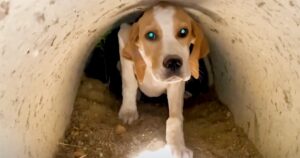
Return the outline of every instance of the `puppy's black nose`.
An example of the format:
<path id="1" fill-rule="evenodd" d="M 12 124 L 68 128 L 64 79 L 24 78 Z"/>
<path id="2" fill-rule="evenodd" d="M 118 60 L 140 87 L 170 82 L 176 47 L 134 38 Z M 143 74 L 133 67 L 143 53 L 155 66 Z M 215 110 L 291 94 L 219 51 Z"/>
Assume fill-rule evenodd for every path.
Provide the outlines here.
<path id="1" fill-rule="evenodd" d="M 180 68 L 182 65 L 182 60 L 179 56 L 173 55 L 169 55 L 171 56 L 168 56 L 164 59 L 163 64 L 164 67 L 169 70 L 173 72 L 175 72 L 180 69 Z"/>

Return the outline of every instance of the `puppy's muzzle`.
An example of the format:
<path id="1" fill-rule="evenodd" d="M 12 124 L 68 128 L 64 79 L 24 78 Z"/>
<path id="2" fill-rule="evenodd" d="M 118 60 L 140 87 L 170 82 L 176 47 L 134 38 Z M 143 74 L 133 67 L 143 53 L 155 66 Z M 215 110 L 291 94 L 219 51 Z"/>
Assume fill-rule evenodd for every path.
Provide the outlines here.
<path id="1" fill-rule="evenodd" d="M 167 69 L 170 74 L 178 74 L 178 71 L 179 73 L 181 66 L 182 68 L 182 60 L 179 56 L 175 55 L 169 55 L 168 57 L 167 55 L 163 61 L 163 66 Z"/>

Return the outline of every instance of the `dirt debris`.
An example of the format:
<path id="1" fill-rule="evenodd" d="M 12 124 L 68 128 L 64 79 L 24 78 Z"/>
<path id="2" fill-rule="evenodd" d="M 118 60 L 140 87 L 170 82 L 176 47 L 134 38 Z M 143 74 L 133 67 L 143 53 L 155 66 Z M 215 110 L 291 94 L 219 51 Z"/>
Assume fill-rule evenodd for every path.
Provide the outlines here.
<path id="1" fill-rule="evenodd" d="M 125 127 L 121 125 L 117 125 L 115 131 L 116 134 L 124 134 L 126 132 L 126 128 Z"/>
<path id="2" fill-rule="evenodd" d="M 168 109 L 166 104 L 154 104 L 142 102 L 138 102 L 138 108 L 140 117 L 138 121 L 134 122 L 133 125 L 124 125 L 118 118 L 118 111 L 122 101 L 116 99 L 109 91 L 106 85 L 97 80 L 91 79 L 84 77 L 81 83 L 75 103 L 70 125 L 65 134 L 65 138 L 59 143 L 59 148 L 55 158 L 127 158 L 132 158 L 133 156 L 146 149 L 152 150 L 161 148 L 165 143 L 165 123 L 168 116 Z M 187 146 L 194 151 L 194 157 L 197 158 L 203 157 L 208 158 L 260 158 L 262 157 L 248 139 L 241 129 L 234 124 L 232 114 L 225 106 L 220 104 L 215 98 L 209 95 L 199 96 L 197 100 L 189 101 L 185 102 L 184 117 L 185 115 L 184 126 L 185 137 Z"/>

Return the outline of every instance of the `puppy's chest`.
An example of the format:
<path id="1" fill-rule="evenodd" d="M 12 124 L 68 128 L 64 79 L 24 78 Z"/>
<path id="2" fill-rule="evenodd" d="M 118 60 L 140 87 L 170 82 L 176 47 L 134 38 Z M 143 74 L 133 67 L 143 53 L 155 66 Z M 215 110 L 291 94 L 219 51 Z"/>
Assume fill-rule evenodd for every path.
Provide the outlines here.
<path id="1" fill-rule="evenodd" d="M 143 83 L 139 84 L 139 87 L 142 92 L 146 95 L 150 97 L 156 97 L 161 95 L 166 92 L 167 87 L 168 85 L 166 83 L 160 82 L 154 79 L 153 77 L 147 69 L 149 68 L 147 68 L 145 72 L 145 74 L 144 78 Z"/>

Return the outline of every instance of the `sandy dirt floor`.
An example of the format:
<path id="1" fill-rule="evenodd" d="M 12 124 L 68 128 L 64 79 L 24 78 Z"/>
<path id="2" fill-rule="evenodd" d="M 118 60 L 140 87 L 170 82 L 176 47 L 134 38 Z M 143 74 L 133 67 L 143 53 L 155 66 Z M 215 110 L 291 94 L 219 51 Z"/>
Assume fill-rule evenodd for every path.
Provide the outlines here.
<path id="1" fill-rule="evenodd" d="M 80 86 L 74 107 L 70 125 L 65 134 L 65 138 L 59 143 L 59 148 L 55 158 L 133 158 L 139 153 L 146 149 L 153 150 L 157 149 L 163 146 L 165 137 L 165 123 L 168 116 L 168 109 L 166 103 L 152 103 L 138 102 L 138 109 L 140 117 L 133 125 L 125 125 L 118 119 L 117 114 L 122 101 L 116 99 L 100 81 L 84 77 Z M 233 117 L 229 110 L 218 102 L 212 94 L 207 94 L 198 97 L 197 100 L 190 100 L 185 103 L 184 116 L 185 116 L 184 125 L 185 138 L 187 146 L 194 151 L 194 158 L 260 158 L 261 156 L 239 127 L 235 125 L 233 121 Z"/>

